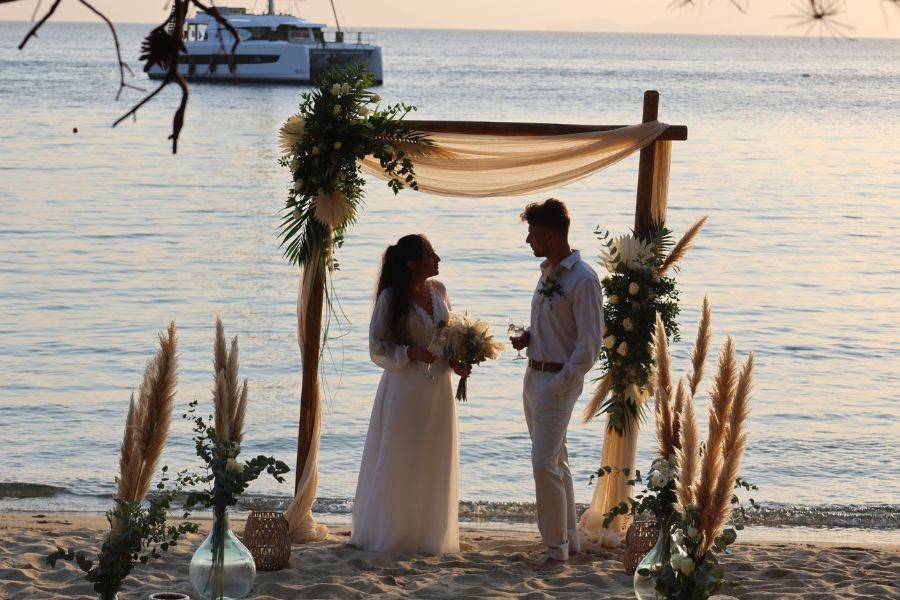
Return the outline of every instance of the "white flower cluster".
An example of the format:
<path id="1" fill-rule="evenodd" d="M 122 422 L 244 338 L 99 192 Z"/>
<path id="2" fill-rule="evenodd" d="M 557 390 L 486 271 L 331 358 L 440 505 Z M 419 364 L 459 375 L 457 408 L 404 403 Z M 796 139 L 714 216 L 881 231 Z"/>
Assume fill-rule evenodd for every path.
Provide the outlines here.
<path id="1" fill-rule="evenodd" d="M 660 490 L 664 488 L 673 480 L 678 477 L 677 462 L 675 455 L 673 455 L 668 458 L 659 457 L 652 462 L 650 472 L 648 476 L 648 481 L 651 487 Z"/>
<path id="2" fill-rule="evenodd" d="M 645 268 L 647 264 L 653 257 L 653 245 L 636 238 L 632 235 L 623 235 L 612 239 L 607 242 L 607 247 L 603 252 L 602 261 L 609 272 L 613 273 L 618 271 L 618 267 L 625 269 L 638 269 Z"/>

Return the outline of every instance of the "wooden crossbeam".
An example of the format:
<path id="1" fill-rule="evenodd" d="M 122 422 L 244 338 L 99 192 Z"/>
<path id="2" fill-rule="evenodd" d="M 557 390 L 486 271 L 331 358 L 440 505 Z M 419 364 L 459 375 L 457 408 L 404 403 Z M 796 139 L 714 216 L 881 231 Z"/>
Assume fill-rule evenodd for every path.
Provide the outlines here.
<path id="1" fill-rule="evenodd" d="M 609 131 L 626 127 L 625 125 L 597 125 L 509 122 L 456 121 L 442 120 L 403 120 L 413 129 L 419 129 L 439 133 L 481 134 L 515 136 L 538 135 L 558 135 L 602 131 Z M 687 126 L 681 125 L 670 125 L 655 139 L 664 140 L 683 141 L 687 140 L 688 132 Z"/>

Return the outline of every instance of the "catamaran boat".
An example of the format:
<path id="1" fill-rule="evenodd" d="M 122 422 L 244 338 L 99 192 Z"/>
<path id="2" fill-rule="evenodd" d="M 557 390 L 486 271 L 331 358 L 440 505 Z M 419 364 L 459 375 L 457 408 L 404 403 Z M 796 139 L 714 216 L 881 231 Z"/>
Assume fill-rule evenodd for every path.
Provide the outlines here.
<path id="1" fill-rule="evenodd" d="M 269 0 L 267 14 L 250 14 L 243 8 L 218 7 L 218 11 L 236 30 L 241 40 L 233 57 L 234 71 L 230 69 L 230 50 L 234 40 L 232 34 L 207 13 L 201 12 L 186 20 L 185 43 L 186 52 L 181 55 L 179 70 L 186 79 L 215 81 L 307 84 L 313 82 L 321 71 L 334 66 L 360 65 L 374 74 L 375 84 L 383 83 L 381 48 L 374 44 L 374 34 L 341 31 L 338 21 L 336 31 L 325 31 L 327 25 L 284 14 L 276 14 L 273 0 Z M 148 71 L 149 78 L 158 79 L 165 77 L 165 71 L 155 64 Z"/>

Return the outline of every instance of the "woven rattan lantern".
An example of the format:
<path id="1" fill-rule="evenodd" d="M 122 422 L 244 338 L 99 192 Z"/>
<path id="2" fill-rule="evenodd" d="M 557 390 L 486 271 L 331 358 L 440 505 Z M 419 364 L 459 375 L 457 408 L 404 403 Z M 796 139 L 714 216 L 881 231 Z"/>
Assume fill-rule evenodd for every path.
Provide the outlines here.
<path id="1" fill-rule="evenodd" d="M 243 538 L 243 543 L 250 551 L 254 558 L 257 569 L 263 571 L 276 571 L 287 567 L 289 563 L 291 550 L 288 524 L 282 512 L 258 511 L 252 511 L 246 522 Z"/>
<path id="2" fill-rule="evenodd" d="M 629 527 L 626 533 L 625 544 L 625 551 L 622 559 L 625 571 L 628 575 L 633 575 L 637 566 L 649 550 L 655 545 L 659 538 L 659 523 L 655 520 L 640 520 L 632 523 Z"/>

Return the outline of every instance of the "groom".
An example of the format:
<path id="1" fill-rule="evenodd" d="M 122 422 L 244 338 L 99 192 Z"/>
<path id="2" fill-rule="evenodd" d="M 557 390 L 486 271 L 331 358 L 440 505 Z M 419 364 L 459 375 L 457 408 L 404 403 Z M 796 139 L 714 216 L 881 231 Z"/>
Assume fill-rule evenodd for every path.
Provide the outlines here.
<path id="1" fill-rule="evenodd" d="M 569 467 L 566 443 L 567 427 L 575 404 L 582 390 L 585 375 L 592 368 L 601 347 L 604 325 L 602 292 L 597 274 L 568 243 L 570 219 L 565 204 L 552 198 L 528 205 L 520 217 L 528 226 L 527 242 L 536 256 L 546 258 L 541 264 L 541 276 L 532 299 L 530 332 L 511 340 L 517 351 L 527 347 L 528 367 L 525 377 L 523 395 L 525 416 L 532 443 L 531 454 L 536 491 L 538 527 L 547 550 L 544 560 L 533 569 L 540 574 L 562 570 L 569 555 L 579 552 L 579 546 L 572 479 Z"/>

